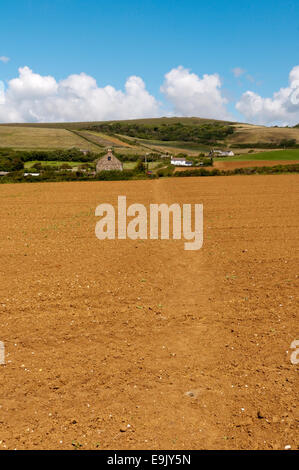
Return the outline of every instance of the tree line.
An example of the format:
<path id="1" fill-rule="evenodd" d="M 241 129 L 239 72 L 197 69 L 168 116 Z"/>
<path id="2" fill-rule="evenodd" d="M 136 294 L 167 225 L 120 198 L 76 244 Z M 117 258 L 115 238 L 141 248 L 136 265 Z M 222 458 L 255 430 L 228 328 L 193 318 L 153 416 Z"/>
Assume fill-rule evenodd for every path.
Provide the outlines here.
<path id="1" fill-rule="evenodd" d="M 122 134 L 132 137 L 149 140 L 172 141 L 179 141 L 192 142 L 206 144 L 212 144 L 218 140 L 222 140 L 234 133 L 234 129 L 231 125 L 215 122 L 210 122 L 197 125 L 186 125 L 179 122 L 174 124 L 169 124 L 163 123 L 157 126 L 133 123 L 126 123 L 113 122 L 85 126 L 84 130 L 91 130 L 104 133 L 109 135 Z"/>
<path id="2" fill-rule="evenodd" d="M 24 168 L 24 163 L 30 161 L 37 161 L 41 162 L 46 161 L 69 162 L 79 162 L 86 163 L 94 161 L 105 153 L 99 154 L 92 152 L 83 153 L 80 149 L 75 148 L 67 150 L 62 149 L 52 150 L 36 150 L 24 151 L 7 148 L 0 148 L 0 171 L 5 171 L 9 172 L 14 171 L 18 171 Z"/>

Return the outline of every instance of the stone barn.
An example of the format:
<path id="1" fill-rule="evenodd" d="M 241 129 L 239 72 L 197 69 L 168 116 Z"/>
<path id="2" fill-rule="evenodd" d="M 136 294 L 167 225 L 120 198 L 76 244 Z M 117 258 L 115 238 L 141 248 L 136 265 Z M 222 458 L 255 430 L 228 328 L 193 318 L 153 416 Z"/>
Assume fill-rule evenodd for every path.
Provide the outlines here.
<path id="1" fill-rule="evenodd" d="M 107 154 L 102 157 L 97 161 L 96 166 L 96 172 L 105 171 L 109 171 L 114 170 L 123 171 L 123 165 L 121 161 L 116 158 L 113 154 L 111 149 L 108 149 Z"/>

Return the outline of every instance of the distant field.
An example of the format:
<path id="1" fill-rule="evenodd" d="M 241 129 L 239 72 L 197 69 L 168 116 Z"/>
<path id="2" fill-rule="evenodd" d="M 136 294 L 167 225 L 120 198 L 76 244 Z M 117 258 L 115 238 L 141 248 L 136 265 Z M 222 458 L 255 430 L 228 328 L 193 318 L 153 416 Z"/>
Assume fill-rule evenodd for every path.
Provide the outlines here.
<path id="1" fill-rule="evenodd" d="M 136 139 L 140 144 L 150 146 L 162 147 L 166 147 L 165 151 L 168 151 L 167 147 L 174 148 L 182 149 L 186 151 L 190 151 L 189 150 L 193 151 L 202 152 L 206 152 L 210 150 L 210 146 L 202 144 L 190 142 L 178 141 L 170 141 L 148 140 L 144 140 Z"/>
<path id="2" fill-rule="evenodd" d="M 132 147 L 128 143 L 124 142 L 116 137 L 107 135 L 99 132 L 91 131 L 86 131 L 81 133 L 90 138 L 91 137 L 99 139 L 99 141 L 104 141 L 106 146 L 108 144 L 116 146 Z"/>
<path id="3" fill-rule="evenodd" d="M 299 128 L 285 128 L 258 126 L 257 125 L 241 124 L 237 123 L 233 126 L 235 131 L 229 139 L 230 143 L 236 144 L 241 143 L 245 143 L 268 142 L 277 143 L 284 139 L 296 139 L 299 143 Z"/>
<path id="4" fill-rule="evenodd" d="M 269 160 L 299 160 L 299 149 L 292 150 L 282 150 L 266 151 L 253 154 L 245 154 L 241 156 L 229 157 L 217 157 L 213 160 L 218 161 L 234 161 Z"/>
<path id="5" fill-rule="evenodd" d="M 75 134 L 65 129 L 28 127 L 0 126 L 0 147 L 7 147 L 24 150 L 39 149 L 68 149 L 75 147 L 92 151 L 99 152 L 99 147 L 81 138 Z"/>
<path id="6" fill-rule="evenodd" d="M 138 162 L 124 162 L 123 165 L 124 170 L 132 170 L 136 167 L 137 163 Z"/>
<path id="7" fill-rule="evenodd" d="M 109 146 L 113 147 L 117 146 L 120 147 L 124 146 L 125 147 L 130 147 L 128 144 L 124 143 L 118 139 L 104 134 L 103 133 L 99 133 L 92 131 L 76 131 L 76 134 L 83 137 L 86 141 L 86 139 L 93 144 L 93 143 L 98 146 L 103 147 L 109 147 Z"/>
<path id="8" fill-rule="evenodd" d="M 152 141 L 149 141 L 149 143 L 147 147 L 149 149 L 153 152 L 168 153 L 175 155 L 180 154 L 178 153 L 183 153 L 188 155 L 194 157 L 198 156 L 201 152 L 207 153 L 207 150 L 200 149 L 194 150 L 186 149 L 186 147 L 178 147 L 170 146 L 154 145 L 150 143 Z"/>

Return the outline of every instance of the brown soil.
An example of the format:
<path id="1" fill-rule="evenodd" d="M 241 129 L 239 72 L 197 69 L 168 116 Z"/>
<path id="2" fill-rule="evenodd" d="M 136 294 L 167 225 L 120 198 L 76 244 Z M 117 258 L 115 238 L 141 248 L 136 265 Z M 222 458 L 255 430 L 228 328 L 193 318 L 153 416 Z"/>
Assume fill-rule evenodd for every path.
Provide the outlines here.
<path id="1" fill-rule="evenodd" d="M 252 161 L 248 160 L 250 161 L 218 161 L 214 162 L 214 167 L 220 169 L 228 170 L 237 168 L 258 167 L 269 166 L 284 165 L 295 164 L 299 163 L 299 161 L 291 160 L 271 160 L 273 161 L 265 160 L 266 161 L 258 160 Z"/>
<path id="2" fill-rule="evenodd" d="M 6 346 L 6 364 L 0 367 L 0 449 L 70 449 L 75 446 L 84 449 L 282 449 L 287 445 L 298 448 L 297 366 L 290 362 L 290 344 L 298 335 L 298 202 L 298 175 L 265 176 L 247 176 L 168 179 L 150 181 L 58 183 L 1 185 L 0 339 Z M 102 202 L 116 203 L 118 195 L 126 195 L 129 203 L 204 203 L 204 247 L 198 251 L 183 251 L 183 241 L 135 241 L 131 240 L 99 241 L 95 236 L 95 207 Z"/>
<path id="3" fill-rule="evenodd" d="M 299 160 L 276 160 L 271 161 L 267 160 L 263 161 L 259 160 L 243 161 L 228 161 L 223 160 L 219 161 L 214 161 L 213 166 L 201 167 L 188 167 L 190 168 L 182 167 L 176 167 L 174 172 L 181 171 L 192 170 L 202 168 L 209 170 L 213 170 L 215 168 L 223 170 L 232 170 L 237 168 L 258 167 L 268 166 L 285 165 L 298 164 Z"/>

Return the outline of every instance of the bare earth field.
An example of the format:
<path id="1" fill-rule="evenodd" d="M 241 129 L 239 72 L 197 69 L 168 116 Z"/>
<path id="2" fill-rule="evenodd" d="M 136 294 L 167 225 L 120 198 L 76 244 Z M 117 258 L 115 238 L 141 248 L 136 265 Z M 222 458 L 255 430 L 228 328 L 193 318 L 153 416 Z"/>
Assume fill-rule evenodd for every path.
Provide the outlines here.
<path id="1" fill-rule="evenodd" d="M 6 365 L 0 365 L 0 449 L 237 449 L 284 449 L 287 444 L 298 449 L 298 367 L 290 362 L 290 344 L 298 335 L 298 307 L 299 175 L 222 177 L 166 179 L 145 181 L 21 184 L 0 186 L 1 227 L 0 339 L 6 346 Z M 116 203 L 118 195 L 126 195 L 129 203 L 204 203 L 204 245 L 200 251 L 183 251 L 183 241 L 99 240 L 95 237 L 95 207 L 102 202 Z"/>
<path id="2" fill-rule="evenodd" d="M 219 161 L 214 161 L 213 166 L 203 167 L 208 170 L 212 170 L 215 168 L 223 170 L 232 170 L 238 168 L 261 167 L 267 166 L 288 165 L 299 163 L 299 160 L 263 160 L 265 161 L 260 160 L 238 161 L 239 160 L 231 161 L 226 161 L 223 160 Z M 180 171 L 193 170 L 199 168 L 194 166 L 189 168 L 183 167 L 176 167 L 174 172 Z"/>
<path id="3" fill-rule="evenodd" d="M 297 160 L 251 160 L 247 161 L 218 161 L 214 162 L 214 167 L 220 169 L 229 170 L 238 168 L 257 167 L 271 166 L 284 165 L 289 165 L 299 163 L 299 161 Z"/>

